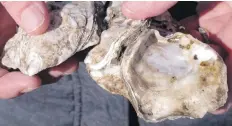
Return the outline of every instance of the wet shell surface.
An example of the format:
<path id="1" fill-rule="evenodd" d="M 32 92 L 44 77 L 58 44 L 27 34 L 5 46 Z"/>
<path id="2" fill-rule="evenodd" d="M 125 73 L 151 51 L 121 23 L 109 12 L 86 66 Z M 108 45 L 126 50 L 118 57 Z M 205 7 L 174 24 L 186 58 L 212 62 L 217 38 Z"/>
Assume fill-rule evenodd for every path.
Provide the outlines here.
<path id="1" fill-rule="evenodd" d="M 108 9 L 106 18 L 109 23 L 109 28 L 102 32 L 100 44 L 91 50 L 85 60 L 89 72 L 93 79 L 102 87 L 112 93 L 119 94 L 129 99 L 137 112 L 138 116 L 150 122 L 158 122 L 166 119 L 189 118 L 202 118 L 208 112 L 212 112 L 224 105 L 227 99 L 227 70 L 222 58 L 208 45 L 192 37 L 191 35 L 178 32 L 178 24 L 175 24 L 167 12 L 159 17 L 155 17 L 153 21 L 136 21 L 126 18 L 120 13 L 118 4 L 114 4 Z M 165 29 L 161 27 L 162 23 L 166 25 Z"/>
<path id="2" fill-rule="evenodd" d="M 194 38 L 190 35 L 180 31 L 181 28 L 177 22 L 172 19 L 171 15 L 167 12 L 162 15 L 145 20 L 134 20 L 126 18 L 122 13 L 120 7 L 121 2 L 111 2 L 107 8 L 104 22 L 107 22 L 107 28 L 98 35 L 97 31 L 104 24 L 97 24 L 95 18 L 96 7 L 93 2 L 75 2 L 66 4 L 56 3 L 51 3 L 49 6 L 58 8 L 49 11 L 53 20 L 47 33 L 39 36 L 28 36 L 20 27 L 17 34 L 6 43 L 2 57 L 2 64 L 10 68 L 19 69 L 24 73 L 28 75 L 34 75 L 44 69 L 58 65 L 66 60 L 74 54 L 87 48 L 93 46 L 84 61 L 89 73 L 99 86 L 112 93 L 121 95 L 125 97 L 130 101 L 137 112 L 138 116 L 149 122 L 158 122 L 166 119 L 189 118 L 201 118 L 208 112 L 212 112 L 224 105 L 227 99 L 227 94 L 228 90 L 227 83 L 227 68 L 221 57 L 208 45 Z"/>

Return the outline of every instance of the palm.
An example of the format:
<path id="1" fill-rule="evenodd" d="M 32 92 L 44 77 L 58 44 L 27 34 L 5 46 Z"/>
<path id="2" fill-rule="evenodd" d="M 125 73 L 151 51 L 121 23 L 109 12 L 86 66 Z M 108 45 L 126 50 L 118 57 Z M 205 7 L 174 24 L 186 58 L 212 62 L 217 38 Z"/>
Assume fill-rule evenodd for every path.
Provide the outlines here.
<path id="1" fill-rule="evenodd" d="M 232 38 L 230 34 L 231 34 L 232 30 L 232 8 L 230 7 L 230 3 L 226 2 L 202 2 L 204 3 L 199 3 L 197 10 L 198 12 L 198 16 L 195 15 L 187 18 L 182 21 L 182 22 L 190 32 L 191 34 L 192 32 L 194 36 L 200 38 L 198 39 L 202 39 L 198 32 L 196 32 L 196 31 L 199 26 L 203 28 L 207 31 L 209 39 L 213 44 L 212 46 L 217 50 L 219 54 L 221 54 L 223 58 L 224 58 L 228 68 L 228 81 L 229 91 L 230 91 L 228 95 L 229 97 L 226 105 L 214 113 L 222 113 L 226 111 L 231 107 L 232 103 L 232 91 L 231 93 L 232 87 L 232 78 L 229 76 L 232 76 L 232 44 L 231 42 Z M 223 52 L 227 52 L 225 56 Z"/>
<path id="2" fill-rule="evenodd" d="M 209 32 L 209 38 L 213 40 L 211 41 L 219 42 L 220 45 L 228 51 L 230 51 L 232 48 L 232 44 L 230 44 L 230 35 L 232 26 L 232 9 L 227 2 L 216 2 L 212 3 L 213 2 L 205 4 L 201 4 L 198 6 L 199 14 L 199 25 L 204 28 Z M 207 7 L 209 8 L 205 9 L 207 5 Z"/>

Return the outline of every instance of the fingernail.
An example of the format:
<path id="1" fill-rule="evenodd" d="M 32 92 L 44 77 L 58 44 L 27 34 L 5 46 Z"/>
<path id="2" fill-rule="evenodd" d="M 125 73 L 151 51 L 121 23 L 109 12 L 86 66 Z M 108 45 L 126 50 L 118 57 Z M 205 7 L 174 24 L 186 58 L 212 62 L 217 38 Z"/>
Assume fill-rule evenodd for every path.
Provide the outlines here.
<path id="1" fill-rule="evenodd" d="M 65 75 L 69 75 L 75 72 L 78 68 L 77 66 L 73 66 L 73 67 L 69 69 L 66 71 L 65 70 L 63 74 Z"/>
<path id="2" fill-rule="evenodd" d="M 131 9 L 131 5 L 133 8 L 133 4 L 135 3 L 131 2 L 132 3 L 128 2 L 124 2 L 123 5 L 124 10 L 128 13 L 132 14 L 136 13 L 132 10 L 134 9 Z"/>
<path id="3" fill-rule="evenodd" d="M 63 75 L 64 74 L 60 71 L 55 70 L 51 70 L 50 72 L 49 70 L 49 74 L 54 77 L 59 77 Z"/>
<path id="4" fill-rule="evenodd" d="M 67 71 L 62 74 L 66 75 L 70 75 L 75 71 Z"/>
<path id="5" fill-rule="evenodd" d="M 27 93 L 32 91 L 36 89 L 37 88 L 33 88 L 29 87 L 21 91 L 21 93 Z"/>
<path id="6" fill-rule="evenodd" d="M 42 7 L 40 7 L 41 5 L 35 3 L 30 5 L 22 12 L 21 17 L 21 21 L 24 29 L 29 33 L 34 31 L 42 25 L 45 19 L 44 17 L 44 13 Z"/>

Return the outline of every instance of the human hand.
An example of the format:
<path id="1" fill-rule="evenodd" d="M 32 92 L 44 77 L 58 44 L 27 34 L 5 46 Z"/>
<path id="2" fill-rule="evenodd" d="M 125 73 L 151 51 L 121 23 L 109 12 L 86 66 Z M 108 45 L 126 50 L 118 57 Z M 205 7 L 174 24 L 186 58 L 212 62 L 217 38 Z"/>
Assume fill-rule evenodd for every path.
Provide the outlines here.
<path id="1" fill-rule="evenodd" d="M 197 7 L 197 11 L 198 15 L 194 15 L 182 20 L 181 22 L 192 35 L 197 38 L 203 41 L 203 39 L 200 34 L 197 30 L 200 27 L 204 28 L 207 32 L 209 40 L 214 44 L 210 45 L 223 57 L 228 69 L 228 85 L 229 89 L 227 102 L 224 106 L 213 113 L 214 114 L 221 114 L 229 110 L 232 105 L 232 91 L 231 93 L 232 87 L 232 73 L 232 42 L 231 44 L 232 38 L 231 34 L 232 32 L 232 2 L 199 2 Z M 178 2 L 170 1 L 172 2 L 124 2 L 122 6 L 122 11 L 124 14 L 126 16 L 133 19 L 144 19 L 150 17 L 159 15 L 166 11 Z"/>
<path id="2" fill-rule="evenodd" d="M 46 6 L 44 2 L 0 2 L 0 16 L 1 14 L 0 21 L 0 49 L 2 50 L 4 45 L 6 41 L 16 33 L 16 28 L 17 24 L 25 30 L 28 34 L 33 35 L 38 35 L 44 33 L 48 27 L 49 23 L 49 19 L 48 12 Z M 39 87 L 43 79 L 47 79 L 47 76 L 41 79 L 38 75 L 30 77 L 21 73 L 16 71 L 10 72 L 6 69 L 0 66 L 0 99 L 6 99 L 15 97 L 23 93 L 31 91 Z M 55 78 L 57 78 L 63 75 L 70 74 L 76 70 L 78 66 L 78 62 L 73 58 L 71 58 L 59 66 L 47 70 L 49 75 Z"/>

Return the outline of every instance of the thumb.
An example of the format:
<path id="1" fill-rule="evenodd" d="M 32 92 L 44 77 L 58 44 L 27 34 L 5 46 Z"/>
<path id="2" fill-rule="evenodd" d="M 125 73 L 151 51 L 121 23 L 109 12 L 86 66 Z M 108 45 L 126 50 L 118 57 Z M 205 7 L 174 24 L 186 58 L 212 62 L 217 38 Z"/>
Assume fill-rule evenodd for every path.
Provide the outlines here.
<path id="1" fill-rule="evenodd" d="M 123 14 L 129 18 L 136 19 L 144 19 L 150 17 L 159 15 L 163 13 L 173 6 L 178 2 L 176 1 L 169 1 L 162 2 L 154 1 L 150 1 L 148 2 L 123 2 L 122 6 L 122 10 Z"/>
<path id="2" fill-rule="evenodd" d="M 48 12 L 46 6 L 44 2 L 1 2 L 8 12 L 19 26 L 23 28 L 26 32 L 32 35 L 40 34 L 43 33 L 47 30 L 49 23 L 49 19 Z"/>

